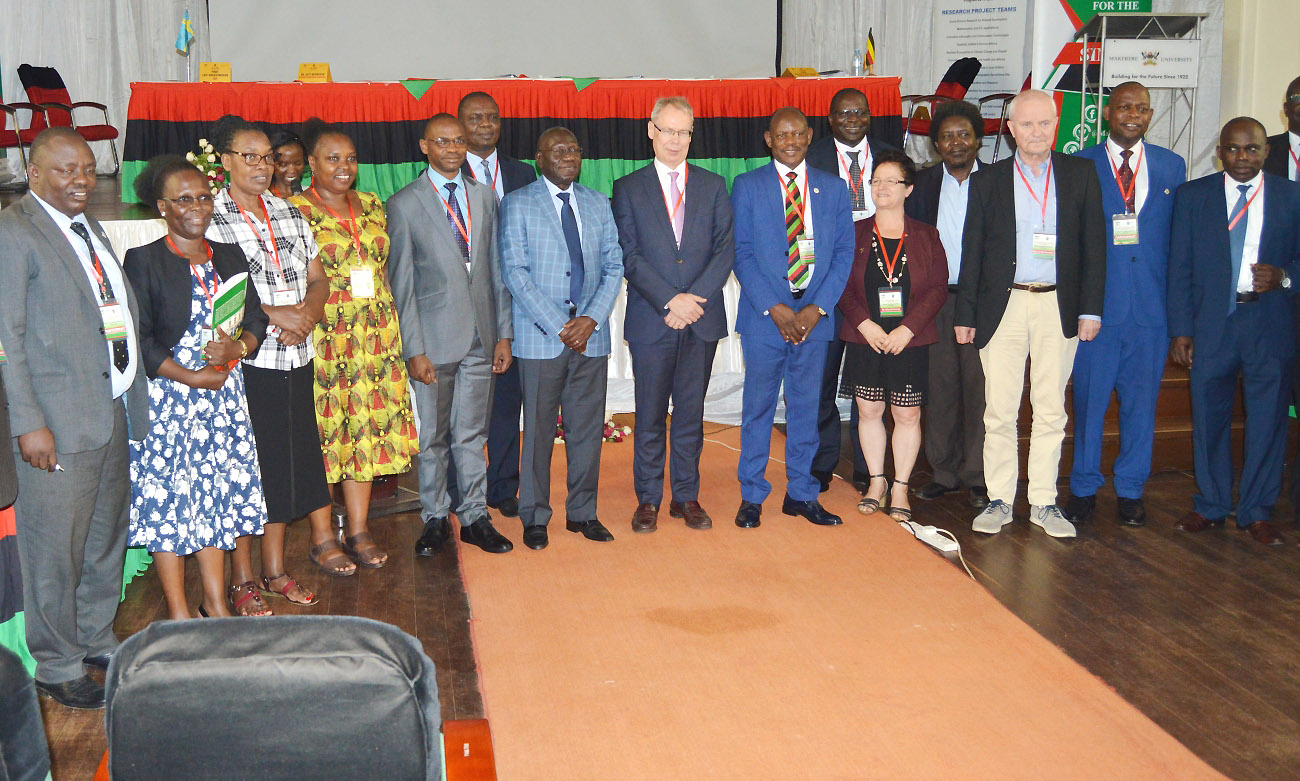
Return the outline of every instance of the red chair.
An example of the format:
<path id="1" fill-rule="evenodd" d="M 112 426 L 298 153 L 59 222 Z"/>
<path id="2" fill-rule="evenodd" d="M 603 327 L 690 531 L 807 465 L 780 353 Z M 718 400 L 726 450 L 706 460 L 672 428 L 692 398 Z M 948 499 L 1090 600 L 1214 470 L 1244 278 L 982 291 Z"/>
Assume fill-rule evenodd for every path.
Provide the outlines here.
<path id="1" fill-rule="evenodd" d="M 35 137 L 45 125 L 47 121 L 42 108 L 34 104 L 22 102 L 9 104 L 0 104 L 0 112 L 12 119 L 12 127 L 7 119 L 0 128 L 0 148 L 17 148 L 20 160 L 22 180 L 16 184 L 21 188 L 26 187 L 26 174 L 27 160 L 25 148 L 30 146 Z M 18 114 L 19 109 L 31 112 L 27 128 L 22 128 Z M 37 127 L 38 120 L 41 124 Z"/>
<path id="2" fill-rule="evenodd" d="M 982 67 L 980 61 L 975 57 L 959 58 L 950 65 L 934 93 L 927 95 L 904 95 L 900 98 L 907 106 L 903 142 L 905 146 L 913 131 L 922 135 L 928 135 L 930 128 L 930 119 L 936 106 L 944 102 L 963 99 Z M 921 104 L 925 105 L 924 115 L 918 108 Z"/>
<path id="3" fill-rule="evenodd" d="M 44 113 L 40 120 L 33 114 L 32 128 L 38 132 L 47 126 L 61 126 L 73 128 L 88 142 L 108 140 L 115 165 L 113 175 L 120 171 L 120 161 L 114 144 L 120 133 L 110 123 L 105 104 L 90 101 L 72 102 L 64 82 L 56 69 L 22 64 L 18 69 L 18 74 L 30 101 L 40 106 Z M 73 111 L 81 108 L 94 108 L 103 113 L 103 124 L 76 124 Z"/>

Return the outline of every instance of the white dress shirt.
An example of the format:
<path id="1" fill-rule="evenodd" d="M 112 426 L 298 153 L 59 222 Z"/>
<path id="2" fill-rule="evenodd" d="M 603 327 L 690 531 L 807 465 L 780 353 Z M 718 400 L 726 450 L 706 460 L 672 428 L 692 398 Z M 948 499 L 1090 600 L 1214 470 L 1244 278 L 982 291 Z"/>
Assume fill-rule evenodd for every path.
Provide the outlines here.
<path id="1" fill-rule="evenodd" d="M 785 184 L 791 171 L 796 174 L 795 182 L 800 192 L 801 200 L 804 210 L 802 214 L 805 238 L 812 239 L 814 235 L 813 230 L 813 212 L 807 178 L 808 172 L 806 161 L 802 161 L 793 169 L 773 160 L 780 180 L 782 204 L 782 215 L 785 211 L 786 197 Z M 808 285 L 816 272 L 815 257 L 814 262 L 809 265 Z M 797 289 L 791 284 L 791 290 Z"/>
<path id="2" fill-rule="evenodd" d="M 1287 136 L 1289 152 L 1287 166 L 1288 174 L 1288 178 L 1293 181 L 1298 181 L 1296 162 L 1300 155 L 1300 136 L 1293 132 L 1288 132 Z"/>
<path id="3" fill-rule="evenodd" d="M 687 163 L 684 161 L 675 168 L 670 168 L 656 158 L 653 163 L 660 183 L 669 217 L 671 222 L 674 207 L 676 203 L 670 199 L 671 182 L 670 174 L 674 172 L 678 174 L 679 191 L 682 195 L 682 205 L 678 208 L 685 209 L 685 192 Z"/>
<path id="4" fill-rule="evenodd" d="M 1248 182 L 1241 183 L 1224 173 L 1226 206 L 1228 217 L 1230 222 L 1241 193 L 1238 185 L 1245 184 L 1250 186 L 1245 195 L 1250 201 L 1247 215 L 1243 218 L 1247 221 L 1241 266 L 1236 286 L 1237 292 L 1251 292 L 1253 288 L 1253 278 L 1252 265 L 1258 262 L 1264 216 L 1264 205 L 1267 194 L 1262 192 L 1263 176 L 1262 172 Z"/>
<path id="5" fill-rule="evenodd" d="M 84 215 L 71 218 L 44 201 L 33 192 L 32 196 L 46 211 L 65 235 L 81 264 L 96 302 L 100 301 L 99 283 L 85 240 L 71 230 L 71 226 L 74 221 L 86 226 L 105 276 L 122 311 L 126 329 L 126 340 L 128 352 L 128 363 L 124 370 L 119 371 L 113 364 L 113 350 L 111 342 L 105 341 L 113 399 L 122 396 L 131 385 L 137 371 L 139 350 L 136 328 L 126 297 L 126 285 L 123 272 L 111 251 L 105 246 L 91 229 Z"/>
<path id="6" fill-rule="evenodd" d="M 1138 140 L 1131 149 L 1132 154 L 1129 159 L 1129 166 L 1134 172 L 1134 189 L 1135 213 L 1140 213 L 1147 195 L 1149 178 L 1143 140 Z M 1106 144 L 1106 150 L 1112 166 L 1112 175 L 1116 176 L 1117 187 L 1118 179 L 1117 173 L 1123 162 L 1122 152 L 1123 148 L 1108 137 Z M 1123 187 L 1120 194 L 1123 195 Z"/>
<path id="7" fill-rule="evenodd" d="M 873 157 L 868 140 L 865 136 L 856 146 L 849 146 L 834 138 L 834 143 L 837 153 L 837 168 L 840 178 L 846 182 L 852 194 L 855 185 L 862 188 L 865 206 L 865 216 L 869 217 L 874 215 L 876 209 L 867 183 L 872 176 L 873 166 Z M 851 183 L 848 169 L 851 162 L 848 152 L 857 152 L 858 161 L 861 168 L 861 181 L 857 183 Z"/>
<path id="8" fill-rule="evenodd" d="M 467 152 L 467 160 L 474 179 L 487 184 L 484 171 L 485 163 L 491 175 L 498 202 L 503 198 L 505 193 L 500 171 L 499 159 L 497 150 L 495 147 L 486 158 L 480 157 L 472 152 Z"/>
<path id="9" fill-rule="evenodd" d="M 548 178 L 541 176 L 551 196 L 551 202 L 562 222 L 564 202 L 557 195 L 565 191 L 570 194 L 569 202 L 573 209 L 580 239 L 583 234 L 583 221 L 576 196 L 576 192 L 572 185 L 566 190 L 562 190 Z"/>
<path id="10" fill-rule="evenodd" d="M 941 186 L 936 223 L 944 247 L 949 271 L 948 285 L 957 285 L 962 259 L 962 244 L 970 185 L 970 175 L 979 169 L 979 163 L 976 159 L 965 181 L 960 182 L 948 172 L 945 165 L 942 170 Z"/>

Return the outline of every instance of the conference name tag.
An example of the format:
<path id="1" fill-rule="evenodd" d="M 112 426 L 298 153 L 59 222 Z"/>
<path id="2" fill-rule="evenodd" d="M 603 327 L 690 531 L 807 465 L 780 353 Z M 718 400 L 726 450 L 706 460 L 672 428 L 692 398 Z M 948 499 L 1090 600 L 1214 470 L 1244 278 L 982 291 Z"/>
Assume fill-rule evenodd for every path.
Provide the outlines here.
<path id="1" fill-rule="evenodd" d="M 1056 234 L 1041 232 L 1034 232 L 1032 242 L 1032 255 L 1033 259 L 1041 261 L 1054 261 L 1057 238 Z"/>
<path id="2" fill-rule="evenodd" d="M 852 218 L 854 222 L 860 221 L 869 218 L 871 215 L 870 211 L 865 210 L 854 210 L 852 213 Z"/>
<path id="3" fill-rule="evenodd" d="M 814 247 L 814 240 L 811 238 L 799 238 L 797 241 L 797 249 L 801 261 L 808 264 L 812 264 L 815 260 Z"/>
<path id="4" fill-rule="evenodd" d="M 1138 220 L 1136 215 L 1128 214 L 1118 214 L 1112 216 L 1114 245 L 1135 245 L 1139 243 Z"/>
<path id="5" fill-rule="evenodd" d="M 373 298 L 375 294 L 375 287 L 374 274 L 370 268 L 353 268 L 350 272 L 350 286 L 352 298 Z"/>
<path id="6" fill-rule="evenodd" d="M 273 291 L 272 306 L 292 306 L 298 304 L 298 295 L 295 288 L 278 288 Z"/>
<path id="7" fill-rule="evenodd" d="M 878 289 L 878 296 L 880 313 L 882 317 L 902 317 L 904 312 L 903 289 L 896 287 L 883 287 Z"/>
<path id="8" fill-rule="evenodd" d="M 122 305 L 110 299 L 107 303 L 101 304 L 100 309 L 101 316 L 104 326 L 104 334 L 107 341 L 113 342 L 125 339 L 127 334 L 124 311 Z"/>

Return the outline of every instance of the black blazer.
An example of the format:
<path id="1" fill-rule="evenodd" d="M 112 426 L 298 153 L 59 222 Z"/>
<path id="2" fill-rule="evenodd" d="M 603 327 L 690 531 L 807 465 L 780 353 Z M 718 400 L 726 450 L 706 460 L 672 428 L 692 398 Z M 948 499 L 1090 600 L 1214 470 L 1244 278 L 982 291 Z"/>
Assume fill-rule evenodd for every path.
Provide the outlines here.
<path id="1" fill-rule="evenodd" d="M 4 364 L 0 364 L 0 508 L 7 507 L 15 501 L 17 490 L 15 463 L 12 450 L 11 433 L 8 415 L 8 404 L 3 381 Z"/>
<path id="2" fill-rule="evenodd" d="M 504 155 L 498 147 L 497 152 L 504 193 L 508 194 L 535 181 L 537 174 L 536 170 L 530 165 Z M 462 166 L 462 175 L 477 179 L 479 172 L 472 170 L 468 160 Z"/>
<path id="3" fill-rule="evenodd" d="M 813 142 L 809 147 L 805 158 L 808 164 L 813 167 L 839 177 L 840 170 L 833 136 L 828 135 Z M 887 143 L 868 137 L 868 142 L 873 158 L 880 152 L 888 150 L 899 151 L 894 147 Z M 866 178 L 870 179 L 871 171 L 864 171 Z M 870 198 L 869 191 L 866 198 Z"/>
<path id="4" fill-rule="evenodd" d="M 932 226 L 937 225 L 937 216 L 943 180 L 944 164 L 941 162 L 917 172 L 911 195 L 907 197 L 904 206 L 906 215 Z"/>
<path id="5" fill-rule="evenodd" d="M 1269 151 L 1262 168 L 1265 172 L 1288 180 L 1288 161 L 1290 144 L 1287 131 L 1277 135 L 1268 137 Z"/>
<path id="6" fill-rule="evenodd" d="M 164 237 L 151 243 L 128 250 L 124 259 L 124 269 L 140 301 L 138 327 L 144 368 L 150 378 L 157 378 L 160 365 L 169 358 L 188 326 L 191 318 L 191 272 L 187 261 L 171 252 Z M 219 277 L 223 281 L 240 272 L 247 273 L 249 269 L 245 256 L 239 246 L 208 240 L 213 252 L 212 262 Z M 269 319 L 263 309 L 254 284 L 251 279 L 247 287 L 243 330 L 256 336 L 258 346 L 249 353 L 254 355 L 264 339 Z"/>
<path id="7" fill-rule="evenodd" d="M 1000 323 L 1008 301 L 1015 273 L 1016 214 L 1014 197 L 1015 155 L 1002 161 L 982 168 L 972 174 L 963 240 L 962 262 L 954 319 L 955 326 L 974 327 L 977 348 L 985 347 Z M 1057 297 L 1063 334 L 1067 339 L 1077 335 L 1077 318 L 1082 314 L 1102 316 L 1105 292 L 1106 236 L 1100 185 L 1094 161 L 1051 152 L 1057 211 L 1057 235 L 1056 260 Z"/>

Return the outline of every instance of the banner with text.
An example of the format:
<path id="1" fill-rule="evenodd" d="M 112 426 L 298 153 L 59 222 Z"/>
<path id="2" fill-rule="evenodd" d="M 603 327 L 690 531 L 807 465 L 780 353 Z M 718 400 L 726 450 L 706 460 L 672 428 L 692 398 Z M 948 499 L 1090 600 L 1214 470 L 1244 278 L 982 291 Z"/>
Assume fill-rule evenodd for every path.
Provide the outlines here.
<path id="1" fill-rule="evenodd" d="M 934 72 L 932 82 L 937 85 L 951 63 L 963 57 L 974 57 L 980 60 L 981 68 L 968 93 L 975 98 L 994 93 L 1020 92 L 1029 68 L 1029 56 L 1024 43 L 1027 38 L 1028 6 L 1031 0 L 936 0 L 933 27 Z"/>
<path id="2" fill-rule="evenodd" d="M 1110 88 L 1127 81 L 1138 81 L 1149 88 L 1192 88 L 1197 86 L 1200 40 L 1113 39 L 1107 42 L 1102 63 L 1102 82 L 1104 87 Z"/>

